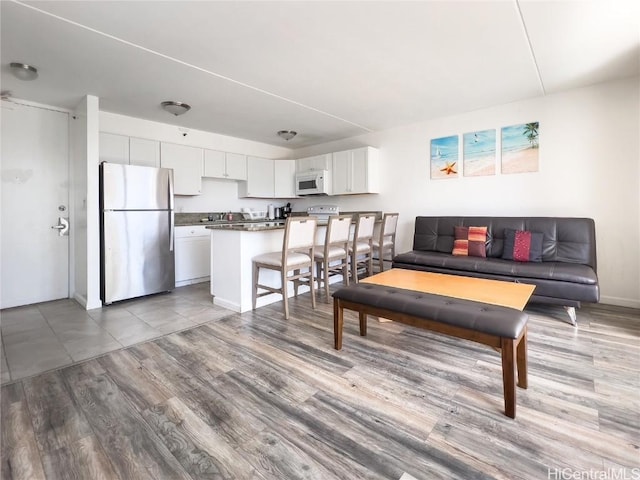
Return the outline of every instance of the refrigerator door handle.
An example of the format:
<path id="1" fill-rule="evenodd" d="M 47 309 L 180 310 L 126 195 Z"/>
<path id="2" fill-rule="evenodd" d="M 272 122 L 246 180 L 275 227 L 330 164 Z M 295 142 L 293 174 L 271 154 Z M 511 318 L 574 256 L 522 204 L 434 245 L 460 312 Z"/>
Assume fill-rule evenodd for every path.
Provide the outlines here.
<path id="1" fill-rule="evenodd" d="M 169 209 L 173 211 L 174 209 L 174 194 L 173 175 L 173 171 L 171 170 L 169 171 L 168 184 L 169 208 Z"/>
<path id="2" fill-rule="evenodd" d="M 174 249 L 174 235 L 175 225 L 174 214 L 173 210 L 169 210 L 169 215 L 170 219 L 169 222 L 170 232 L 169 247 L 169 251 L 173 251 Z"/>

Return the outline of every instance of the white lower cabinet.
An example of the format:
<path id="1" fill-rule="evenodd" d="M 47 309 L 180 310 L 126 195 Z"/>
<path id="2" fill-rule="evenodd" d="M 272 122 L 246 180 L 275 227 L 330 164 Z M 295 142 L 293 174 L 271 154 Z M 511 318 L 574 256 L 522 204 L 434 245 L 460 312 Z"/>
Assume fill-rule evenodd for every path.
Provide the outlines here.
<path id="1" fill-rule="evenodd" d="M 203 161 L 203 149 L 195 147 L 162 142 L 161 145 L 161 164 L 162 168 L 171 168 L 174 172 L 174 193 L 177 195 L 199 195 L 202 191 Z"/>
<path id="2" fill-rule="evenodd" d="M 210 238 L 210 231 L 203 226 L 179 226 L 175 228 L 175 273 L 176 287 L 202 282 L 209 281 L 210 277 L 210 257 L 211 253 Z"/>

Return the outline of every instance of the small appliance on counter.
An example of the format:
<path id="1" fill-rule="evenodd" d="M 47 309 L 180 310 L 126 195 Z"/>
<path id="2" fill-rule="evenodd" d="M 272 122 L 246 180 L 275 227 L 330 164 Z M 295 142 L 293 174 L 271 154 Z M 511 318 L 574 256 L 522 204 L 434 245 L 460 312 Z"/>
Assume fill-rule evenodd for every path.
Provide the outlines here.
<path id="1" fill-rule="evenodd" d="M 333 216 L 339 215 L 339 207 L 336 205 L 315 205 L 307 208 L 307 214 L 310 216 L 315 216 L 320 224 L 324 223 L 328 223 L 330 217 Z"/>

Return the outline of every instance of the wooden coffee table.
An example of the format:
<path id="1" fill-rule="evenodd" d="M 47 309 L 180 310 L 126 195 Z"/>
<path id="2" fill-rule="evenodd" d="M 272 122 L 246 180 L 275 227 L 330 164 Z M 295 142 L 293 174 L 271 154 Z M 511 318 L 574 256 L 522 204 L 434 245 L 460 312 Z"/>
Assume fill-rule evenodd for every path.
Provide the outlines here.
<path id="1" fill-rule="evenodd" d="M 523 310 L 535 288 L 533 285 L 469 277 L 401 269 L 391 269 L 363 279 L 360 283 L 369 283 L 446 296 L 454 298 L 463 299 Z"/>
<path id="2" fill-rule="evenodd" d="M 343 310 L 347 309 L 359 312 L 360 336 L 366 335 L 368 315 L 383 317 L 413 326 L 488 345 L 501 353 L 505 410 L 507 416 L 515 419 L 516 403 L 516 375 L 518 386 L 526 389 L 528 385 L 527 372 L 527 333 L 526 316 L 521 313 L 535 289 L 533 285 L 402 269 L 392 269 L 364 279 L 361 283 L 374 284 L 376 288 L 389 287 L 388 291 L 381 290 L 378 296 L 373 296 L 364 289 L 362 295 L 356 285 L 341 289 L 334 294 L 334 337 L 336 350 L 342 349 Z M 447 308 L 448 303 L 437 298 L 461 299 L 479 323 L 462 327 L 453 308 Z M 384 295 L 395 295 L 407 290 L 428 294 L 425 298 L 396 302 L 383 299 Z M 418 314 L 404 314 L 405 305 L 412 304 L 415 313 L 415 301 L 424 303 L 424 309 Z M 500 320 L 504 322 L 504 329 L 482 322 L 494 320 L 499 311 L 502 315 Z M 496 305 L 487 309 L 482 304 Z"/>

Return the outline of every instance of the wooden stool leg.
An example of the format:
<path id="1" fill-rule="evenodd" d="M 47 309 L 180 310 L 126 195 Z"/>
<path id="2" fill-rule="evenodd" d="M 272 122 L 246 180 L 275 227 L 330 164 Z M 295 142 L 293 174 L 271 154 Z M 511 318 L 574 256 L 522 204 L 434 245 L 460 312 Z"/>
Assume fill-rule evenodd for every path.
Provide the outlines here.
<path id="1" fill-rule="evenodd" d="M 311 263 L 309 267 L 310 279 L 310 286 L 312 301 L 312 307 L 315 311 L 316 307 L 316 290 L 314 274 L 313 263 Z"/>
<path id="2" fill-rule="evenodd" d="M 501 338 L 501 344 L 502 366 L 505 413 L 505 414 L 511 418 L 515 418 L 516 412 L 516 391 L 515 387 L 516 383 L 516 344 L 517 340 L 506 338 Z"/>
<path id="3" fill-rule="evenodd" d="M 343 319 L 343 309 L 340 303 L 340 299 L 334 299 L 333 305 L 334 313 L 334 348 L 338 350 L 342 349 L 342 341 Z"/>
<path id="4" fill-rule="evenodd" d="M 287 272 L 284 268 L 281 273 L 281 280 L 282 290 L 281 292 L 283 297 L 284 307 L 285 319 L 288 320 L 289 318 L 288 296 L 287 281 Z"/>
<path id="5" fill-rule="evenodd" d="M 252 309 L 254 310 L 256 309 L 257 295 L 259 275 L 259 268 L 254 261 L 252 267 L 253 276 L 253 280 L 252 303 Z"/>

